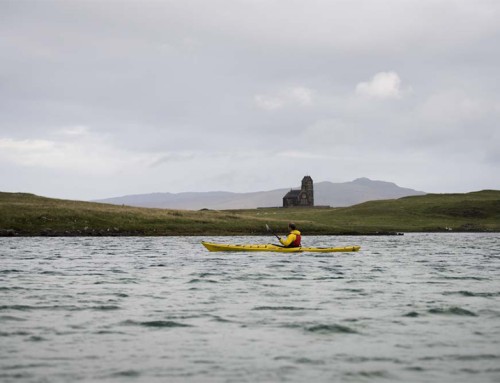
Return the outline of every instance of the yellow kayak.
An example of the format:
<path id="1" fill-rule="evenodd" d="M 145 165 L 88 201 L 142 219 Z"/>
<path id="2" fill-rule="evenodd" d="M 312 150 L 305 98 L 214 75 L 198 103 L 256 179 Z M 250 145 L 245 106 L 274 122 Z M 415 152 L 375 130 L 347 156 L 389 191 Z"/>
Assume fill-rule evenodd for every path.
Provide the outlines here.
<path id="1" fill-rule="evenodd" d="M 312 252 L 328 253 L 333 252 L 355 252 L 360 250 L 360 246 L 332 247 L 328 248 L 310 247 L 287 248 L 272 244 L 221 244 L 206 242 L 201 242 L 209 251 L 216 252 L 225 252 L 248 251 L 273 252 L 293 253 Z"/>

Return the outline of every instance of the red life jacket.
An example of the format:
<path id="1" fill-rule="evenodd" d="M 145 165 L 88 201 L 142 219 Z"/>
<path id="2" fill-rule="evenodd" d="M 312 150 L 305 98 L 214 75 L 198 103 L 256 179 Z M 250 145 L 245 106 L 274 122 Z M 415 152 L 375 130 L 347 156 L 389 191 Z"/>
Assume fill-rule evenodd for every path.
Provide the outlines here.
<path id="1" fill-rule="evenodd" d="M 301 235 L 299 234 L 297 235 L 296 233 L 296 237 L 294 241 L 292 242 L 291 247 L 301 247 Z"/>

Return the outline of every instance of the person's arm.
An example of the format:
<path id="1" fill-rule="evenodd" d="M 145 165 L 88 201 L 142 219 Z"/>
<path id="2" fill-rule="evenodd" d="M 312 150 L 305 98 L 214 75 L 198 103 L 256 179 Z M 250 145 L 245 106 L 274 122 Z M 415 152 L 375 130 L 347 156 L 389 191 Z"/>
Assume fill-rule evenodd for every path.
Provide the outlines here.
<path id="1" fill-rule="evenodd" d="M 290 245 L 290 244 L 294 242 L 296 236 L 294 235 L 296 234 L 289 234 L 286 239 L 284 239 L 280 238 L 280 242 L 286 247 Z"/>

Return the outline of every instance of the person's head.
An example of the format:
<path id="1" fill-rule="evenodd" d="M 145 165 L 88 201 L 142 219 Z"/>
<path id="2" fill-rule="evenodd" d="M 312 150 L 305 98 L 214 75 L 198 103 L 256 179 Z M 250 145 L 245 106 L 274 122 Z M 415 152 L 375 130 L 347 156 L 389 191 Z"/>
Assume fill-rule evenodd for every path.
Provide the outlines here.
<path id="1" fill-rule="evenodd" d="M 288 227 L 289 227 L 290 230 L 296 230 L 296 225 L 293 223 L 289 223 Z"/>

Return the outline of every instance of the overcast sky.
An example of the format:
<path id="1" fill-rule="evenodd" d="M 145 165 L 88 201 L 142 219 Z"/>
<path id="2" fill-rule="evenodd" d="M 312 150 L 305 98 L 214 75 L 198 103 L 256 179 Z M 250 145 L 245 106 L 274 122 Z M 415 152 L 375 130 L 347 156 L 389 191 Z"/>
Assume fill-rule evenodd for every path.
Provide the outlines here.
<path id="1" fill-rule="evenodd" d="M 311 175 L 314 181 L 346 182 L 361 177 L 394 182 L 401 186 L 428 192 L 466 192 L 484 189 L 500 189 L 500 1 L 470 0 L 282 0 L 48 1 L 0 0 L 0 191 L 27 192 L 53 197 L 88 200 L 128 194 L 218 190 L 246 192 L 299 186 L 303 175 Z"/>

